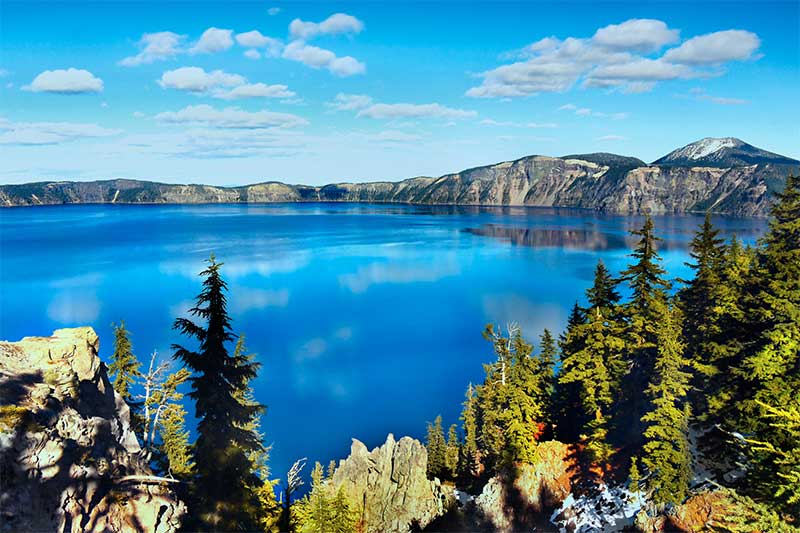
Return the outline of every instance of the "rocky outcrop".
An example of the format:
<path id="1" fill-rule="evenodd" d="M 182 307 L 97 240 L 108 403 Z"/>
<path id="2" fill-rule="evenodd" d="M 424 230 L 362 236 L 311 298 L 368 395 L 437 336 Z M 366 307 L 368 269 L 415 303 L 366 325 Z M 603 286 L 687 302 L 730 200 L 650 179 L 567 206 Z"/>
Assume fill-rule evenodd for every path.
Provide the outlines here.
<path id="1" fill-rule="evenodd" d="M 528 530 L 537 526 L 547 525 L 552 510 L 559 507 L 571 492 L 570 467 L 571 463 L 569 446 L 557 441 L 546 441 L 538 445 L 534 464 L 520 464 L 511 481 L 500 475 L 492 477 L 474 500 L 475 512 L 482 521 L 498 531 L 507 531 Z"/>
<path id="2" fill-rule="evenodd" d="M 131 429 L 129 408 L 111 386 L 104 366 L 98 356 L 98 337 L 91 328 L 58 329 L 51 337 L 27 337 L 18 342 L 0 342 L 0 504 L 3 531 L 123 532 L 134 531 L 170 532 L 178 529 L 185 507 L 170 487 L 169 481 L 155 477 L 140 454 L 140 445 Z"/>
<path id="3" fill-rule="evenodd" d="M 341 486 L 359 513 L 367 533 L 400 532 L 409 531 L 413 528 L 422 528 L 444 513 L 450 498 L 437 479 L 431 480 L 426 478 L 427 452 L 421 442 L 405 436 L 398 441 L 390 434 L 384 444 L 370 451 L 360 441 L 353 439 L 350 456 L 339 462 L 331 481 L 337 491 Z"/>
<path id="4" fill-rule="evenodd" d="M 178 185 L 123 179 L 89 182 L 45 182 L 16 185 L 0 185 L 0 206 L 14 206 L 89 203 L 184 203 L 188 204 L 270 202 L 357 202 L 468 205 L 548 206 L 585 208 L 618 213 L 673 213 L 710 210 L 714 212 L 748 216 L 765 216 L 775 192 L 781 190 L 788 174 L 800 168 L 800 162 L 781 156 L 730 160 L 738 164 L 727 167 L 698 158 L 694 165 L 658 164 L 648 165 L 635 158 L 599 153 L 558 157 L 532 156 L 493 165 L 479 167 L 439 177 L 417 177 L 397 182 L 343 183 L 320 186 L 292 185 L 274 182 L 235 187 L 220 187 L 204 185 Z"/>

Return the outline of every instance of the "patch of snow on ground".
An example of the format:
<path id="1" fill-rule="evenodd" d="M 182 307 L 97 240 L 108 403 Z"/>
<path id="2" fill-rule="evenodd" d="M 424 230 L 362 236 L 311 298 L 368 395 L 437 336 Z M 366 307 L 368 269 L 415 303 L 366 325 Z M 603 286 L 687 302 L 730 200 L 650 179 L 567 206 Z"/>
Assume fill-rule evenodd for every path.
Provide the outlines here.
<path id="1" fill-rule="evenodd" d="M 635 516 L 641 511 L 645 504 L 644 496 L 640 493 L 633 493 L 621 486 L 610 487 L 603 485 L 596 494 L 589 496 L 581 496 L 576 499 L 572 493 L 565 499 L 560 508 L 551 515 L 550 521 L 559 528 L 560 532 L 573 531 L 577 533 L 587 533 L 600 531 L 607 532 L 619 531 L 634 524 Z"/>
<path id="2" fill-rule="evenodd" d="M 458 489 L 454 488 L 453 493 L 455 498 L 458 502 L 461 507 L 465 506 L 466 504 L 475 500 L 475 496 L 471 495 L 466 492 L 462 491 Z"/>

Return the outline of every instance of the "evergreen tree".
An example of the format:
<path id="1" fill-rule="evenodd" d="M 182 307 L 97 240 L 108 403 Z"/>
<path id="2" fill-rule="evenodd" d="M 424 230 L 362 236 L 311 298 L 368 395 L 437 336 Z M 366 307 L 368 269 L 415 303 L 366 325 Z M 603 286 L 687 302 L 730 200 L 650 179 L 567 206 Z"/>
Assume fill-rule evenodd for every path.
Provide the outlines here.
<path id="1" fill-rule="evenodd" d="M 358 519 L 357 515 L 346 495 L 343 487 L 339 487 L 331 503 L 331 518 L 330 527 L 326 530 L 331 533 L 352 533 L 356 531 Z"/>
<path id="2" fill-rule="evenodd" d="M 776 413 L 771 409 L 781 409 L 798 405 L 797 392 L 800 388 L 800 178 L 789 175 L 784 192 L 777 195 L 777 201 L 773 207 L 768 231 L 761 243 L 749 288 L 750 297 L 745 304 L 745 330 L 748 337 L 739 373 L 743 385 L 736 396 L 742 399 L 737 404 L 739 411 L 734 427 L 739 431 L 749 433 L 751 439 L 774 449 L 772 454 L 763 448 L 751 448 L 752 473 L 749 480 L 755 493 L 771 497 L 775 494 L 782 494 L 785 510 L 800 517 L 797 502 L 789 505 L 785 496 L 798 493 L 797 483 L 791 481 L 791 460 L 787 465 L 782 458 L 796 453 L 797 441 L 791 430 L 775 421 Z"/>
<path id="3" fill-rule="evenodd" d="M 555 340 L 549 329 L 545 328 L 540 338 L 540 352 L 539 356 L 540 360 L 541 370 L 544 382 L 539 397 L 543 412 L 543 420 L 547 425 L 548 434 L 552 436 L 553 428 L 556 422 L 555 417 L 555 408 L 557 380 L 556 365 L 558 354 Z"/>
<path id="4" fill-rule="evenodd" d="M 536 446 L 544 431 L 544 407 L 541 394 L 546 382 L 540 359 L 532 357 L 533 346 L 523 338 L 518 328 L 513 328 L 509 333 L 512 340 L 512 363 L 509 376 L 507 418 L 505 429 L 508 441 L 505 452 L 507 464 L 519 462 L 531 463 L 535 458 Z"/>
<path id="5" fill-rule="evenodd" d="M 446 463 L 447 465 L 447 457 L 446 444 L 442 424 L 442 418 L 439 414 L 436 418 L 433 424 L 428 423 L 427 430 L 426 446 L 428 458 L 427 467 L 427 475 L 430 477 L 437 477 L 443 480 L 447 472 Z"/>
<path id="6" fill-rule="evenodd" d="M 630 256 L 635 260 L 620 276 L 629 283 L 632 292 L 631 299 L 624 307 L 626 318 L 626 361 L 629 371 L 625 379 L 624 396 L 619 411 L 629 413 L 633 416 L 630 424 L 620 421 L 621 425 L 630 427 L 627 439 L 634 442 L 640 440 L 641 428 L 638 422 L 648 409 L 647 399 L 643 393 L 649 379 L 653 375 L 657 350 L 658 325 L 663 318 L 661 314 L 667 299 L 667 290 L 670 285 L 665 279 L 665 271 L 661 265 L 656 245 L 659 240 L 654 233 L 654 224 L 648 215 L 642 228 L 631 233 L 640 239 Z"/>
<path id="7" fill-rule="evenodd" d="M 582 415 L 581 438 L 585 441 L 591 460 L 607 467 L 612 451 L 608 436 L 611 423 L 612 406 L 619 400 L 621 383 L 626 367 L 623 357 L 625 345 L 623 334 L 623 324 L 620 320 L 618 307 L 619 295 L 616 289 L 616 284 L 601 261 L 596 266 L 594 283 L 587 291 L 589 306 L 585 311 L 586 320 L 573 326 L 569 334 L 574 340 L 572 344 L 578 348 L 566 356 L 563 363 L 559 382 L 564 385 L 573 385 L 577 387 L 577 409 Z"/>
<path id="8" fill-rule="evenodd" d="M 233 357 L 226 346 L 233 340 L 225 293 L 227 286 L 220 274 L 221 265 L 211 254 L 208 266 L 200 275 L 204 278 L 203 289 L 190 313 L 204 322 L 200 325 L 186 318 L 178 318 L 173 327 L 199 343 L 197 351 L 174 344 L 175 358 L 180 360 L 192 371 L 190 396 L 195 402 L 197 425 L 197 439 L 192 450 L 196 471 L 192 497 L 192 516 L 200 522 L 195 527 L 214 530 L 256 529 L 259 520 L 250 511 L 258 497 L 251 489 L 260 482 L 254 470 L 250 454 L 263 449 L 258 434 L 246 427 L 263 407 L 242 400 L 241 395 L 250 380 L 256 375 L 258 364 Z"/>
<path id="9" fill-rule="evenodd" d="M 571 443 L 577 441 L 588 419 L 584 413 L 581 401 L 581 390 L 580 383 L 576 381 L 562 382 L 561 378 L 568 360 L 585 347 L 585 340 L 578 333 L 578 328 L 587 321 L 583 310 L 576 301 L 568 318 L 566 330 L 560 335 L 559 344 L 561 355 L 560 359 L 562 364 L 556 386 L 554 407 L 556 422 L 556 437 L 563 442 Z"/>
<path id="10" fill-rule="evenodd" d="M 330 477 L 326 478 L 321 464 L 317 462 L 311 474 L 311 492 L 296 505 L 297 529 L 305 533 L 354 533 L 357 528 L 358 517 L 342 486 L 335 491 Z"/>
<path id="11" fill-rule="evenodd" d="M 722 423 L 727 424 L 736 418 L 739 402 L 743 400 L 742 393 L 745 388 L 747 377 L 740 367 L 745 348 L 752 340 L 748 333 L 745 304 L 752 281 L 751 270 L 756 260 L 755 250 L 750 247 L 744 247 L 734 235 L 724 250 L 721 273 L 721 283 L 718 298 L 717 317 L 719 336 L 711 345 L 713 357 L 711 371 L 706 373 L 706 378 L 702 384 L 697 385 L 704 398 L 706 410 L 698 413 L 698 417 L 709 427 Z"/>
<path id="12" fill-rule="evenodd" d="M 298 516 L 301 524 L 300 531 L 311 533 L 328 533 L 330 527 L 333 513 L 330 499 L 327 488 L 322 465 L 317 461 L 311 475 L 311 491 L 298 507 Z"/>
<path id="13" fill-rule="evenodd" d="M 640 490 L 641 479 L 641 475 L 638 466 L 638 458 L 635 456 L 631 458 L 631 464 L 629 469 L 628 480 L 628 490 L 632 493 L 638 493 Z"/>
<path id="14" fill-rule="evenodd" d="M 251 469 L 256 475 L 249 478 L 249 489 L 256 497 L 252 504 L 251 514 L 258 517 L 262 525 L 266 527 L 276 522 L 280 511 L 280 507 L 275 497 L 274 488 L 278 483 L 278 479 L 270 480 L 269 455 L 270 449 L 263 446 L 259 449 L 245 451 L 251 463 Z M 256 401 L 251 383 L 252 378 L 247 378 L 241 388 L 235 391 L 235 398 L 244 405 L 256 407 L 250 420 L 241 427 L 245 430 L 252 433 L 263 444 L 264 438 L 261 428 L 261 417 L 267 408 Z M 255 363 L 255 354 L 247 354 L 244 334 L 240 334 L 234 348 L 233 357 L 237 365 L 248 365 Z"/>
<path id="15" fill-rule="evenodd" d="M 617 289 L 617 282 L 611 275 L 602 260 L 598 260 L 595 270 L 593 285 L 587 291 L 587 297 L 590 309 L 599 309 L 604 313 L 610 310 L 617 305 L 620 299 L 620 295 Z"/>
<path id="16" fill-rule="evenodd" d="M 496 359 L 494 363 L 484 366 L 486 377 L 483 384 L 478 389 L 478 411 L 479 415 L 478 440 L 481 459 L 490 472 L 500 467 L 509 467 L 519 461 L 525 462 L 533 459 L 537 441 L 542 436 L 544 414 L 540 398 L 545 382 L 540 359 L 531 356 L 533 347 L 522 336 L 518 326 L 509 326 L 508 336 L 504 336 L 490 324 L 484 332 L 484 337 L 493 344 Z"/>
<path id="17" fill-rule="evenodd" d="M 694 276 L 679 293 L 679 302 L 684 318 L 683 334 L 687 357 L 692 363 L 696 371 L 693 387 L 696 393 L 691 395 L 696 416 L 707 419 L 707 398 L 715 393 L 707 388 L 708 380 L 719 374 L 718 361 L 721 355 L 718 346 L 720 340 L 722 313 L 721 300 L 725 291 L 723 272 L 725 257 L 724 240 L 718 237 L 719 231 L 712 226 L 709 212 L 707 213 L 704 222 L 690 243 L 689 255 L 695 262 L 686 263 L 694 272 Z"/>
<path id="18" fill-rule="evenodd" d="M 653 375 L 646 391 L 652 407 L 641 419 L 645 424 L 642 462 L 649 471 L 648 490 L 656 503 L 679 503 L 686 497 L 691 477 L 691 458 L 687 433 L 691 410 L 686 400 L 691 374 L 687 371 L 689 363 L 684 356 L 684 347 L 681 341 L 681 327 L 679 311 L 668 307 L 666 303 L 656 300 L 651 309 L 662 317 L 657 326 L 657 353 Z"/>
<path id="19" fill-rule="evenodd" d="M 447 439 L 445 451 L 445 469 L 446 477 L 450 479 L 455 479 L 457 475 L 457 471 L 459 456 L 461 445 L 457 433 L 457 428 L 456 424 L 452 424 L 449 429 Z"/>
<path id="20" fill-rule="evenodd" d="M 180 403 L 170 403 L 164 411 L 160 419 L 159 435 L 161 439 L 160 450 L 162 459 L 160 464 L 161 470 L 178 479 L 185 479 L 191 476 L 194 466 L 191 456 L 191 451 L 189 443 L 189 432 L 185 427 L 186 411 Z"/>
<path id="21" fill-rule="evenodd" d="M 780 499 L 786 504 L 787 511 L 794 513 L 795 519 L 800 518 L 800 393 L 795 389 L 793 402 L 785 408 L 778 408 L 759 402 L 759 406 L 764 409 L 764 417 L 773 430 L 768 436 L 773 437 L 773 442 L 750 439 L 748 443 L 752 445 L 754 451 L 759 454 L 760 466 L 765 467 L 775 475 L 769 481 L 769 487 L 775 492 L 770 495 Z"/>
<path id="22" fill-rule="evenodd" d="M 478 402 L 475 388 L 470 383 L 467 390 L 461 416 L 462 425 L 464 436 L 464 441 L 459 454 L 458 473 L 458 477 L 464 484 L 469 485 L 478 474 L 478 465 L 479 461 L 478 452 Z"/>
<path id="23" fill-rule="evenodd" d="M 622 340 L 607 333 L 605 321 L 597 308 L 592 311 L 589 322 L 578 326 L 575 333 L 583 338 L 582 349 L 572 354 L 564 360 L 559 382 L 564 385 L 576 384 L 578 388 L 579 409 L 585 421 L 581 438 L 586 440 L 587 448 L 593 460 L 602 464 L 607 463 L 612 452 L 607 439 L 610 411 L 614 399 L 612 388 L 614 384 L 607 362 L 622 351 L 624 344 Z"/>
<path id="24" fill-rule="evenodd" d="M 123 320 L 119 325 L 112 325 L 114 334 L 114 351 L 111 357 L 111 363 L 108 367 L 108 373 L 113 376 L 112 385 L 117 393 L 130 405 L 134 405 L 133 397 L 130 387 L 140 375 L 139 368 L 140 364 L 132 350 L 132 345 L 130 341 L 130 334 L 126 328 Z"/>

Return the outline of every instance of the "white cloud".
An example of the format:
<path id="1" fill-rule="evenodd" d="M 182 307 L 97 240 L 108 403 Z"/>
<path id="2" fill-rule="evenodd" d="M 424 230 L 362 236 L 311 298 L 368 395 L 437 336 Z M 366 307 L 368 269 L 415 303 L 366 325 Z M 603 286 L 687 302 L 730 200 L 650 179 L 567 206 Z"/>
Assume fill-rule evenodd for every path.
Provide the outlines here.
<path id="1" fill-rule="evenodd" d="M 365 65 L 354 58 L 350 56 L 336 57 L 328 66 L 327 68 L 334 74 L 341 77 L 346 77 L 358 74 L 363 74 L 366 70 Z"/>
<path id="2" fill-rule="evenodd" d="M 35 77 L 31 84 L 22 88 L 25 90 L 35 92 L 46 92 L 64 94 L 96 93 L 103 91 L 103 81 L 95 76 L 90 72 L 86 70 L 73 68 L 68 69 L 50 70 L 43 71 Z"/>
<path id="3" fill-rule="evenodd" d="M 253 49 L 249 49 L 244 52 L 244 56 L 250 59 L 260 59 L 261 57 L 261 53 L 257 50 Z"/>
<path id="4" fill-rule="evenodd" d="M 266 36 L 255 30 L 247 32 L 236 34 L 236 40 L 239 45 L 249 48 L 258 49 L 264 49 L 264 54 L 270 57 L 275 57 L 279 56 L 283 47 L 283 43 L 278 39 Z"/>
<path id="5" fill-rule="evenodd" d="M 243 85 L 246 81 L 244 77 L 237 74 L 230 74 L 220 70 L 216 70 L 211 72 L 207 72 L 203 69 L 198 67 L 182 67 L 177 69 L 164 72 L 161 78 L 158 82 L 161 87 L 165 88 L 181 90 L 192 92 L 206 92 L 217 87 L 230 87 L 239 85 Z"/>
<path id="6" fill-rule="evenodd" d="M 0 117 L 0 145 L 42 145 L 59 144 L 87 138 L 98 138 L 114 136 L 120 134 L 122 130 L 104 128 L 96 124 L 60 122 L 13 122 Z"/>
<path id="7" fill-rule="evenodd" d="M 657 51 L 666 45 L 678 42 L 680 30 L 670 29 L 663 21 L 650 19 L 632 19 L 619 24 L 606 26 L 597 30 L 592 39 L 593 43 L 606 48 L 628 51 L 634 51 L 646 53 Z"/>
<path id="8" fill-rule="evenodd" d="M 117 146 L 120 152 L 129 155 L 145 155 L 172 158 L 185 158 L 198 160 L 209 159 L 240 159 L 254 157 L 284 157 L 296 154 L 305 148 L 306 140 L 302 133 L 296 130 L 273 128 L 251 129 L 223 129 L 201 126 L 164 132 L 131 135 L 121 139 Z M 239 277 L 238 273 L 244 269 L 233 266 L 225 269 L 231 278 Z M 187 273 L 195 267 L 187 267 Z M 231 272 L 235 267 L 237 273 Z"/>
<path id="9" fill-rule="evenodd" d="M 676 48 L 670 49 L 660 59 L 641 55 L 653 54 L 667 45 L 678 41 L 679 33 L 661 21 L 649 19 L 632 19 L 622 23 L 598 29 L 591 38 L 568 37 L 562 40 L 555 37 L 548 37 L 532 43 L 517 54 L 521 60 L 480 73 L 481 84 L 467 90 L 466 96 L 481 98 L 505 98 L 530 96 L 543 92 L 564 92 L 572 88 L 582 78 L 584 87 L 618 90 L 624 93 L 638 93 L 652 90 L 656 83 L 671 80 L 720 75 L 721 71 L 696 70 L 694 66 L 719 65 L 728 61 L 751 58 L 761 43 L 755 34 L 739 30 L 729 30 L 689 39 Z"/>
<path id="10" fill-rule="evenodd" d="M 744 105 L 749 103 L 747 100 L 743 99 L 724 97 L 705 95 L 702 99 L 708 100 L 714 103 L 722 105 Z"/>
<path id="11" fill-rule="evenodd" d="M 365 72 L 365 65 L 354 58 L 347 56 L 339 58 L 332 51 L 309 45 L 302 41 L 293 41 L 286 46 L 283 51 L 283 58 L 300 62 L 312 68 L 325 68 L 338 76 L 344 77 L 357 74 L 361 74 Z"/>
<path id="12" fill-rule="evenodd" d="M 267 12 L 269 16 L 274 16 L 278 15 L 281 11 L 281 8 L 277 7 L 272 7 L 268 9 Z"/>
<path id="13" fill-rule="evenodd" d="M 372 104 L 373 100 L 370 96 L 362 94 L 353 94 L 339 93 L 335 96 L 334 100 L 325 104 L 328 107 L 340 111 L 346 111 L 357 110 L 365 108 Z"/>
<path id="14" fill-rule="evenodd" d="M 193 54 L 202 53 L 213 53 L 228 50 L 233 46 L 232 30 L 226 29 L 220 29 L 215 27 L 211 27 L 204 31 L 200 38 L 188 51 Z"/>
<path id="15" fill-rule="evenodd" d="M 385 130 L 374 136 L 377 140 L 394 143 L 400 143 L 417 141 L 422 138 L 418 135 L 408 133 L 396 130 Z"/>
<path id="16" fill-rule="evenodd" d="M 437 103 L 423 104 L 415 104 L 405 103 L 389 104 L 377 103 L 361 110 L 357 114 L 358 117 L 366 117 L 378 119 L 419 118 L 441 118 L 452 119 L 467 118 L 477 116 L 475 111 L 450 108 Z"/>
<path id="17" fill-rule="evenodd" d="M 251 112 L 235 107 L 228 107 L 221 110 L 208 105 L 202 104 L 193 106 L 188 106 L 178 111 L 163 112 L 156 115 L 156 119 L 162 123 L 179 124 L 189 124 L 202 125 L 219 128 L 250 129 L 286 127 L 295 127 L 307 125 L 307 121 L 301 117 L 292 114 L 273 112 L 266 110 Z"/>
<path id="18" fill-rule="evenodd" d="M 606 135 L 604 136 L 599 137 L 595 140 L 600 141 L 620 141 L 627 140 L 627 138 L 623 136 L 617 135 Z"/>
<path id="19" fill-rule="evenodd" d="M 715 96 L 706 93 L 705 89 L 701 88 L 691 88 L 688 95 L 676 95 L 680 97 L 684 97 L 693 98 L 697 100 L 706 101 L 721 105 L 745 105 L 749 103 L 749 101 L 744 99 L 736 98 Z"/>
<path id="20" fill-rule="evenodd" d="M 556 128 L 559 126 L 554 123 L 543 123 L 531 122 L 523 123 L 511 121 L 498 121 L 491 119 L 485 119 L 480 122 L 480 124 L 490 126 L 514 127 L 529 128 Z"/>
<path id="21" fill-rule="evenodd" d="M 201 94 L 209 94 L 214 97 L 228 100 L 254 98 L 292 98 L 296 96 L 295 92 L 289 90 L 287 86 L 279 84 L 271 85 L 260 83 L 249 83 L 242 75 L 232 74 L 219 70 L 208 72 L 198 67 L 182 67 L 164 73 L 158 83 L 164 88 L 176 89 Z"/>
<path id="22" fill-rule="evenodd" d="M 273 85 L 269 85 L 262 83 L 255 83 L 253 84 L 246 84 L 235 87 L 228 91 L 221 91 L 213 93 L 214 97 L 228 100 L 235 99 L 260 98 L 292 98 L 296 96 L 295 92 L 288 90 L 288 86 L 279 84 Z"/>
<path id="23" fill-rule="evenodd" d="M 625 112 L 616 112 L 612 113 L 597 111 L 590 108 L 582 107 L 578 107 L 573 104 L 567 104 L 558 108 L 558 110 L 573 111 L 576 116 L 587 117 L 606 118 L 614 120 L 622 120 L 628 118 L 629 113 Z"/>
<path id="24" fill-rule="evenodd" d="M 675 48 L 669 50 L 664 54 L 664 59 L 671 62 L 692 65 L 714 65 L 736 60 L 745 60 L 750 59 L 760 46 L 760 38 L 752 32 L 741 30 L 726 30 L 691 38 Z"/>
<path id="25" fill-rule="evenodd" d="M 360 33 L 364 29 L 364 24 L 358 19 L 350 15 L 342 13 L 337 13 L 329 17 L 320 23 L 309 22 L 299 19 L 295 19 L 290 23 L 289 28 L 290 35 L 295 39 L 304 40 L 309 40 L 319 35 L 352 34 Z"/>
<path id="26" fill-rule="evenodd" d="M 627 94 L 638 94 L 642 93 L 649 92 L 656 86 L 656 82 L 648 81 L 631 81 L 626 84 L 623 88 L 623 92 Z"/>
<path id="27" fill-rule="evenodd" d="M 641 58 L 630 62 L 599 67 L 591 72 L 588 79 L 605 79 L 626 81 L 630 80 L 647 81 L 659 81 L 697 77 L 697 73 L 685 66 L 669 63 L 660 59 L 656 60 Z"/>
<path id="28" fill-rule="evenodd" d="M 137 55 L 124 58 L 118 63 L 123 66 L 136 66 L 173 58 L 183 52 L 182 46 L 186 36 L 167 31 L 164 32 L 148 33 L 143 34 L 138 44 L 141 51 Z"/>

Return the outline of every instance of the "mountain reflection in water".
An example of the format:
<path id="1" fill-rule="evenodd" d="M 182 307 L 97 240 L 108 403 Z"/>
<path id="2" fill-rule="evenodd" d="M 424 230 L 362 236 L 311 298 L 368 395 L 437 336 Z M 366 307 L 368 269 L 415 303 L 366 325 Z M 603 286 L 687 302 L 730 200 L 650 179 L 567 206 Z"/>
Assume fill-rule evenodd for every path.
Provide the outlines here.
<path id="1" fill-rule="evenodd" d="M 569 248 L 587 250 L 604 250 L 626 248 L 628 245 L 623 235 L 604 233 L 598 230 L 561 228 L 553 229 L 513 227 L 488 224 L 477 228 L 467 228 L 463 231 L 472 234 L 507 241 L 515 245 L 527 246 L 535 248 L 550 247 Z"/>

